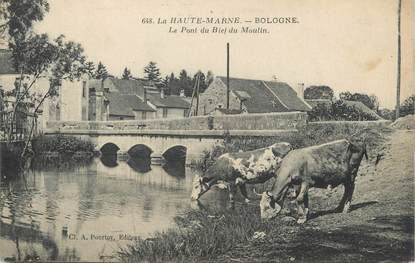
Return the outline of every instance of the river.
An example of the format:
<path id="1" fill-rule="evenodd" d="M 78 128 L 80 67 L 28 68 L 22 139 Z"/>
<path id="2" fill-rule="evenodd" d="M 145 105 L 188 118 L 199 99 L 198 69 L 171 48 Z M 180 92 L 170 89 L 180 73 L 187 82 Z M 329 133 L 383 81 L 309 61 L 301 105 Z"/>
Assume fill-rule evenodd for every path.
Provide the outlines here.
<path id="1" fill-rule="evenodd" d="M 35 169 L 28 170 L 23 178 L 1 183 L 0 192 L 0 261 L 13 259 L 28 260 L 32 259 L 70 261 L 116 261 L 116 253 L 120 248 L 132 243 L 135 237 L 147 238 L 158 231 L 162 231 L 174 226 L 174 217 L 181 214 L 190 207 L 190 196 L 192 179 L 195 172 L 181 164 L 169 164 L 162 166 L 152 166 L 146 161 L 117 161 L 113 159 L 104 159 L 96 158 L 84 165 L 40 165 Z M 213 192 L 214 198 L 207 198 L 221 206 L 225 205 L 226 195 L 222 192 Z"/>

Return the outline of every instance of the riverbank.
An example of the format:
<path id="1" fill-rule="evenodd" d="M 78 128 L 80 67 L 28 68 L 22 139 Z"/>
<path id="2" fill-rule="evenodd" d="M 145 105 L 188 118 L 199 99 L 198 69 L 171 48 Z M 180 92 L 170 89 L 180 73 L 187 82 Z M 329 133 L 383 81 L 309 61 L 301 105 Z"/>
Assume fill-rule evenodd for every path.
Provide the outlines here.
<path id="1" fill-rule="evenodd" d="M 83 161 L 92 159 L 94 156 L 94 145 L 90 141 L 84 140 L 78 138 L 73 136 L 68 136 L 60 135 L 48 136 L 42 135 L 35 138 L 32 143 L 34 155 L 34 159 L 41 162 L 58 161 Z"/>
<path id="2" fill-rule="evenodd" d="M 119 257 L 125 261 L 137 261 L 144 260 L 153 261 L 260 262 L 279 262 L 294 261 L 298 262 L 323 261 L 378 261 L 382 260 L 405 261 L 413 260 L 413 222 L 414 218 L 413 167 L 414 131 L 382 131 L 383 136 L 373 137 L 375 130 L 365 131 L 368 142 L 368 150 L 371 156 L 369 162 L 363 161 L 358 175 L 351 213 L 339 214 L 332 211 L 338 203 L 343 192 L 342 186 L 331 191 L 312 189 L 310 193 L 311 220 L 302 226 L 295 223 L 296 212 L 293 206 L 288 203 L 282 215 L 273 220 L 265 222 L 260 220 L 258 201 L 245 206 L 242 202 L 237 203 L 235 210 L 217 210 L 206 207 L 199 211 L 190 211 L 184 216 L 176 218 L 177 227 L 163 233 L 156 233 L 153 238 L 139 241 L 119 251 Z M 376 167 L 374 163 L 378 154 L 383 155 Z M 331 141 L 331 136 L 327 136 Z"/>

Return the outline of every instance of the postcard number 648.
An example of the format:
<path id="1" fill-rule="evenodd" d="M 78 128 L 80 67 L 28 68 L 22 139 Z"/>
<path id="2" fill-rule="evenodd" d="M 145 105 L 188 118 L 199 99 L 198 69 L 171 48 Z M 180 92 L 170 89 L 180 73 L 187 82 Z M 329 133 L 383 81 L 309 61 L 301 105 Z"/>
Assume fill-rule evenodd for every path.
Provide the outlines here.
<path id="1" fill-rule="evenodd" d="M 144 24 L 152 24 L 153 23 L 153 19 L 151 18 L 142 18 L 141 22 Z"/>

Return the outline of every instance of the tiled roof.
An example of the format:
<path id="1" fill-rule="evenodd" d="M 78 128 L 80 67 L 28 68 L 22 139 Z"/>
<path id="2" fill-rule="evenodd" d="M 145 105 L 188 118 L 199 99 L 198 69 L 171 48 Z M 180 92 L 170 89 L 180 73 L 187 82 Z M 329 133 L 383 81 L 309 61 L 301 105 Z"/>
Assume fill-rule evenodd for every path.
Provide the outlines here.
<path id="1" fill-rule="evenodd" d="M 163 98 L 161 98 L 160 94 L 147 94 L 147 99 L 153 104 L 157 107 L 166 108 L 174 108 L 187 109 L 190 107 L 190 103 L 182 97 L 173 95 L 166 96 Z"/>
<path id="2" fill-rule="evenodd" d="M 379 120 L 383 118 L 381 117 L 375 112 L 361 102 L 360 101 L 356 101 L 342 100 L 346 105 L 350 107 L 354 107 L 359 110 L 365 113 L 370 115 L 374 118 Z"/>
<path id="3" fill-rule="evenodd" d="M 295 111 L 310 111 L 311 107 L 301 99 L 297 96 L 297 94 L 287 83 L 281 82 L 270 81 L 266 81 L 265 84 L 267 86 L 274 92 L 283 104 L 285 106 L 290 110 Z"/>
<path id="4" fill-rule="evenodd" d="M 0 49 L 0 74 L 18 74 L 17 70 L 14 67 L 13 62 L 12 55 L 11 51 L 3 49 Z"/>
<path id="5" fill-rule="evenodd" d="M 244 100 L 244 104 L 249 113 L 285 112 L 292 111 L 308 111 L 310 109 L 297 95 L 288 84 L 280 82 L 265 82 L 261 80 L 257 80 L 234 78 L 230 78 L 230 90 L 239 98 Z M 223 82 L 226 86 L 226 77 L 218 77 Z"/>
<path id="6" fill-rule="evenodd" d="M 147 81 L 143 80 L 132 80 L 134 79 L 127 80 L 114 78 L 110 78 L 112 79 L 109 79 L 120 93 L 125 94 L 134 94 L 138 95 L 142 97 L 144 92 L 144 87 L 145 87 L 149 90 L 154 90 L 155 92 L 156 88 L 155 87 L 151 87 Z"/>
<path id="7" fill-rule="evenodd" d="M 154 112 L 155 110 L 145 103 L 138 97 L 135 95 L 123 94 L 116 92 L 111 92 L 106 94 L 106 97 L 109 101 L 109 114 L 112 115 L 130 116 L 134 116 L 133 111 L 143 111 Z"/>

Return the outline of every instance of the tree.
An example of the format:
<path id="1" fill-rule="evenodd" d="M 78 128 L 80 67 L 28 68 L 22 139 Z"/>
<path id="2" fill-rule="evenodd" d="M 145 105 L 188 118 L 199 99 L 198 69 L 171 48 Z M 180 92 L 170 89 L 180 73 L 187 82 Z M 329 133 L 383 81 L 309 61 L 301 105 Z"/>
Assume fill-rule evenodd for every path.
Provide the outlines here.
<path id="1" fill-rule="evenodd" d="M 207 87 L 213 82 L 214 78 L 214 73 L 213 75 L 212 71 L 209 70 L 207 73 L 205 83 L 206 81 L 206 87 Z"/>
<path id="2" fill-rule="evenodd" d="M 308 86 L 304 91 L 304 98 L 307 99 L 327 99 L 332 100 L 332 99 L 334 95 L 333 90 L 328 86 Z"/>
<path id="3" fill-rule="evenodd" d="M 353 94 L 347 91 L 348 92 L 343 92 L 339 94 L 340 99 L 345 100 L 355 101 L 359 101 L 361 102 L 369 108 L 376 111 L 377 110 L 379 105 L 378 98 L 374 95 L 369 96 L 369 95 L 361 93 L 353 93 Z"/>
<path id="4" fill-rule="evenodd" d="M 8 44 L 12 52 L 12 56 L 15 67 L 20 76 L 16 81 L 13 92 L 15 99 L 11 116 L 9 120 L 13 124 L 16 119 L 16 112 L 18 108 L 28 105 L 33 105 L 33 114 L 36 116 L 40 107 L 43 103 L 45 99 L 56 94 L 60 83 L 64 79 L 74 80 L 80 78 L 83 74 L 87 74 L 89 69 L 81 45 L 74 42 L 64 40 L 63 34 L 54 40 L 50 40 L 47 34 L 35 34 L 32 29 L 33 23 L 42 20 L 45 13 L 49 11 L 49 6 L 46 0 L 3 0 L 0 4 L 0 15 L 1 23 L 0 28 L 2 33 L 7 34 Z M 32 89 L 36 81 L 43 75 L 48 75 L 50 84 L 47 90 L 40 94 L 33 93 Z M 24 155 L 32 135 L 34 125 L 33 121 L 22 155 Z M 12 125 L 9 125 L 9 129 L 7 135 L 7 143 L 10 144 L 12 139 Z"/>
<path id="5" fill-rule="evenodd" d="M 181 87 L 179 79 L 176 78 L 174 74 L 175 73 L 171 73 L 169 79 L 168 88 L 170 92 L 171 95 L 179 95 L 180 93 Z"/>
<path id="6" fill-rule="evenodd" d="M 101 61 L 98 64 L 95 74 L 95 78 L 98 79 L 104 80 L 109 77 L 109 75 L 107 70 L 105 66 L 103 65 Z"/>
<path id="7" fill-rule="evenodd" d="M 95 76 L 95 66 L 93 62 L 89 61 L 85 63 L 85 65 L 86 71 L 89 76 L 89 77 L 94 78 Z"/>
<path id="8" fill-rule="evenodd" d="M 159 84 L 161 79 L 160 71 L 158 67 L 156 62 L 150 61 L 148 65 L 144 68 L 145 78 L 147 80 L 151 81 L 156 84 Z"/>
<path id="9" fill-rule="evenodd" d="M 400 107 L 400 117 L 402 117 L 410 114 L 414 114 L 414 107 L 415 107 L 414 103 L 415 99 L 415 95 L 411 95 L 411 96 L 404 100 Z"/>
<path id="10" fill-rule="evenodd" d="M 131 79 L 132 77 L 130 70 L 126 67 L 125 67 L 122 75 L 122 79 L 127 80 Z"/>
<path id="11" fill-rule="evenodd" d="M 188 75 L 186 70 L 184 69 L 180 71 L 179 78 L 180 87 L 183 91 L 184 89 L 185 96 L 188 97 L 192 96 L 193 91 L 192 80 Z"/>
<path id="12" fill-rule="evenodd" d="M 169 80 L 170 82 L 169 76 L 166 75 L 162 81 L 161 84 L 161 88 L 165 91 L 163 92 L 167 95 L 171 95 L 171 93 L 169 87 Z"/>
<path id="13" fill-rule="evenodd" d="M 199 74 L 199 93 L 203 93 L 206 90 L 207 86 L 206 78 L 203 72 L 199 70 L 194 76 L 192 82 L 192 87 L 194 87 L 198 74 Z"/>
<path id="14" fill-rule="evenodd" d="M 318 103 L 316 106 L 315 105 L 309 113 L 308 111 L 309 120 L 312 121 L 324 121 L 333 120 L 334 118 L 332 105 L 328 106 L 327 105 L 322 103 Z"/>

